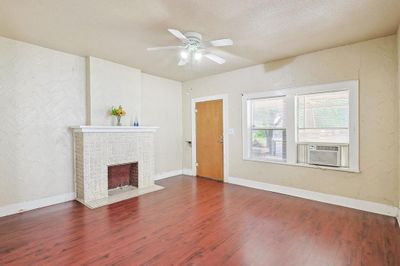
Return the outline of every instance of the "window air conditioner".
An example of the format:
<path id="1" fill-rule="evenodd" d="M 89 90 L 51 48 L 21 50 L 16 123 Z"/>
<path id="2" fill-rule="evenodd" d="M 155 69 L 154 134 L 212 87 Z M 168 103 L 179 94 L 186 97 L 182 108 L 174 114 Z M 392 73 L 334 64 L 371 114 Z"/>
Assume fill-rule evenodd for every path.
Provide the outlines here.
<path id="1" fill-rule="evenodd" d="M 327 166 L 334 166 L 339 167 L 341 166 L 340 147 L 341 146 L 323 145 L 309 145 L 308 148 L 308 164 Z"/>

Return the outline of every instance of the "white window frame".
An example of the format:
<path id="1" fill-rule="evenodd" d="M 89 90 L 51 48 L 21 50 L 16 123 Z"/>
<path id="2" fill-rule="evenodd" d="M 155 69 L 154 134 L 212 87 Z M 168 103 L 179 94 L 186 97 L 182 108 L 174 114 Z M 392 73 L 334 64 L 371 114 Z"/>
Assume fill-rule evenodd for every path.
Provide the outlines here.
<path id="1" fill-rule="evenodd" d="M 275 90 L 253 93 L 244 93 L 242 97 L 242 125 L 243 147 L 243 159 L 246 160 L 301 166 L 353 172 L 359 172 L 359 84 L 358 79 L 349 81 L 339 82 L 308 86 L 285 89 Z M 297 145 L 296 141 L 297 137 L 297 115 L 296 96 L 301 95 L 315 93 L 342 91 L 347 89 L 349 93 L 349 167 L 342 168 L 304 164 L 297 163 Z M 286 129 L 286 161 L 280 161 L 264 159 L 255 159 L 250 157 L 250 134 L 251 122 L 249 118 L 250 111 L 247 102 L 249 100 L 263 98 L 281 97 L 285 95 L 284 126 Z"/>
<path id="2" fill-rule="evenodd" d="M 287 134 L 286 131 L 287 131 L 286 124 L 286 114 L 285 112 L 287 108 L 285 107 L 286 103 L 286 97 L 284 96 L 274 96 L 272 97 L 261 97 L 271 99 L 276 98 L 280 98 L 284 97 L 284 105 L 283 122 L 282 127 L 272 128 L 274 127 L 257 128 L 253 128 L 253 125 L 251 124 L 252 118 L 250 118 L 252 114 L 252 111 L 250 111 L 251 107 L 251 105 L 247 105 L 247 112 L 248 129 L 246 133 L 250 141 L 251 132 L 252 130 L 259 129 L 264 130 L 262 129 L 271 130 L 285 130 L 285 134 Z M 273 158 L 268 158 L 265 160 L 269 161 L 278 162 L 286 162 L 288 158 L 283 159 Z M 247 150 L 248 153 L 247 156 L 250 157 L 250 146 Z"/>

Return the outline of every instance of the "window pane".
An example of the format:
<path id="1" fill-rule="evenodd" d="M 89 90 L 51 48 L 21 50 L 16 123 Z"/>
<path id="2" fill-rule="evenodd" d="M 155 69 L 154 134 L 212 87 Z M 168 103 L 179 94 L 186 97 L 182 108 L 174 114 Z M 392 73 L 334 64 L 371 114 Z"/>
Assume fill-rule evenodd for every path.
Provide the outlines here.
<path id="1" fill-rule="evenodd" d="M 257 99 L 251 100 L 252 116 L 252 128 L 283 128 L 283 117 L 284 101 L 284 97 L 276 97 L 278 98 Z"/>
<path id="2" fill-rule="evenodd" d="M 277 129 L 275 130 L 269 129 L 267 130 L 251 130 L 251 138 L 250 157 L 257 159 L 273 159 L 282 160 L 286 159 L 286 130 Z"/>
<path id="3" fill-rule="evenodd" d="M 314 143 L 312 142 L 331 143 L 349 143 L 349 130 L 347 129 L 299 129 L 298 132 L 298 138 L 300 142 L 309 142 Z"/>
<path id="4" fill-rule="evenodd" d="M 339 91 L 337 92 L 328 92 L 304 95 L 297 96 L 297 110 L 298 132 L 298 142 L 314 142 L 337 143 L 349 143 L 349 91 Z"/>
<path id="5" fill-rule="evenodd" d="M 329 128 L 349 128 L 349 91 L 339 91 L 337 92 L 331 92 L 303 95 L 297 96 L 298 102 L 298 128 L 320 128 L 324 129 Z"/>

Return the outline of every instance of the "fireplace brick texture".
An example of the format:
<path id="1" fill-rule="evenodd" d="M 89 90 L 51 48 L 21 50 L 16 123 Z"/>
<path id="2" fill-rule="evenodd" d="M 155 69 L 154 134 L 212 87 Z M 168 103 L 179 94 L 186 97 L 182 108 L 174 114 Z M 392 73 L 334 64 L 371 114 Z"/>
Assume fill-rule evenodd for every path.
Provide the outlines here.
<path id="1" fill-rule="evenodd" d="M 104 133 L 90 132 L 74 132 L 75 154 L 75 180 L 77 196 L 79 200 L 86 202 L 108 197 L 108 166 L 113 165 L 137 162 L 137 181 L 131 180 L 137 183 L 137 188 L 143 188 L 155 185 L 153 180 L 155 163 L 154 154 L 154 134 L 145 132 L 131 132 L 127 133 L 115 132 Z"/>

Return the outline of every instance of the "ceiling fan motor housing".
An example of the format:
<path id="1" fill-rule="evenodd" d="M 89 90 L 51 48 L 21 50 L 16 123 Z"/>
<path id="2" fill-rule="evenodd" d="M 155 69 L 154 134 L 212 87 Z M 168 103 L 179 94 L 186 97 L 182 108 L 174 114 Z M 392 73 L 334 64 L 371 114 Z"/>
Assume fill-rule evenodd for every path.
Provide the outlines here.
<path id="1" fill-rule="evenodd" d="M 194 51 L 200 48 L 201 45 L 202 35 L 196 32 L 187 32 L 184 34 L 187 38 L 187 40 L 185 42 L 186 45 L 189 50 Z"/>

